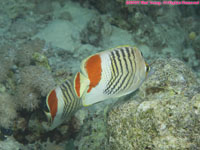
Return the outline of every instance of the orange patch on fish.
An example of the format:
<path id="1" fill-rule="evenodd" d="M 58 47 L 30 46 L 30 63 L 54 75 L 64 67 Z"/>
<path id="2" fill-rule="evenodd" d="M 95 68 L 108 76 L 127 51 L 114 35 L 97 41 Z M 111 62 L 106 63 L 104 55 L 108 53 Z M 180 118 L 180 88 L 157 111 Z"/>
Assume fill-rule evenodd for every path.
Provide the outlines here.
<path id="1" fill-rule="evenodd" d="M 102 73 L 101 66 L 101 59 L 100 55 L 94 55 L 92 56 L 88 59 L 86 63 L 85 68 L 87 71 L 89 80 L 90 80 L 89 88 L 87 92 L 89 93 L 93 87 L 94 88 L 97 84 L 98 86 L 98 84 L 101 79 L 101 71 Z"/>
<path id="2" fill-rule="evenodd" d="M 79 98 L 80 96 L 80 72 L 78 72 L 76 76 L 75 83 L 75 89 L 78 96 Z"/>
<path id="3" fill-rule="evenodd" d="M 48 98 L 48 104 L 49 106 L 52 119 L 53 122 L 55 115 L 56 117 L 57 109 L 58 101 L 55 90 L 53 90 L 50 94 Z"/>

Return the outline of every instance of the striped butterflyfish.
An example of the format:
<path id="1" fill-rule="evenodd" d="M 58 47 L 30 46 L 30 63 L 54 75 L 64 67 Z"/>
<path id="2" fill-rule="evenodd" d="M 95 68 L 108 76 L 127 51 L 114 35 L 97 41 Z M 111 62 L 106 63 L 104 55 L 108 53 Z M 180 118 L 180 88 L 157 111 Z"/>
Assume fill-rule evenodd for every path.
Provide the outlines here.
<path id="1" fill-rule="evenodd" d="M 51 90 L 46 99 L 46 104 L 48 108 L 49 112 L 45 112 L 47 116 L 48 120 L 50 120 L 50 125 L 49 129 L 51 130 L 55 128 L 61 124 L 67 119 L 75 112 L 80 108 L 82 104 L 80 100 L 80 98 L 78 98 L 74 90 L 73 84 L 68 80 L 65 81 L 65 82 L 55 88 L 56 89 Z"/>
<path id="2" fill-rule="evenodd" d="M 76 74 L 74 81 L 74 87 L 78 97 L 81 97 L 83 106 L 88 106 L 101 101 L 105 100 L 109 98 L 120 97 L 128 94 L 138 89 L 143 82 L 147 77 L 148 73 L 150 69 L 149 65 L 145 62 L 142 54 L 138 48 L 125 45 L 126 46 L 121 46 L 104 51 L 90 56 L 82 61 L 80 69 L 82 70 Z"/>

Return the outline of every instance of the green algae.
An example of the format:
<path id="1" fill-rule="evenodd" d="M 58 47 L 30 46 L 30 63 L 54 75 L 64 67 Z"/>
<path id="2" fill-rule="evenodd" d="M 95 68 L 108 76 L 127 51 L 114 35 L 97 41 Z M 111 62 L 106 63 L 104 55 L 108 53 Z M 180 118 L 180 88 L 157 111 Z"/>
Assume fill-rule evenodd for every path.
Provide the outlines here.
<path id="1" fill-rule="evenodd" d="M 50 65 L 49 67 L 48 58 L 44 55 L 40 53 L 36 52 L 33 54 L 33 59 L 36 64 L 37 65 L 42 66 L 48 69 L 48 70 L 52 70 L 51 69 Z"/>

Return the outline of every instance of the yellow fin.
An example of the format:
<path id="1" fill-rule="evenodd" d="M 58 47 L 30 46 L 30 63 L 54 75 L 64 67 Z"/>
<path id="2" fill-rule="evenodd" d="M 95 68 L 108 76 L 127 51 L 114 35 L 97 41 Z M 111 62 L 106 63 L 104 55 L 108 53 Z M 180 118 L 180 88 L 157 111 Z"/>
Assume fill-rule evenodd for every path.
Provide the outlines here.
<path id="1" fill-rule="evenodd" d="M 48 102 L 49 97 L 51 93 L 51 92 L 55 89 L 51 90 L 48 94 L 46 98 L 46 105 L 49 111 L 50 111 L 49 105 Z M 45 114 L 47 113 L 46 111 Z"/>
<path id="2" fill-rule="evenodd" d="M 81 69 L 81 73 L 86 77 L 88 77 L 88 74 L 85 68 L 85 65 L 88 60 L 91 56 L 94 56 L 92 55 L 86 58 L 87 59 L 82 60 L 80 68 Z"/>
<path id="3" fill-rule="evenodd" d="M 49 112 L 43 111 L 45 114 L 49 122 L 53 121 L 52 120 L 51 115 Z"/>
<path id="4" fill-rule="evenodd" d="M 121 45 L 114 48 L 128 47 L 133 47 L 129 45 Z"/>
<path id="5" fill-rule="evenodd" d="M 134 46 L 128 45 L 121 45 L 113 48 L 111 48 L 107 50 L 105 50 L 99 53 L 109 52 L 112 51 L 117 48 L 132 47 L 134 48 Z"/>

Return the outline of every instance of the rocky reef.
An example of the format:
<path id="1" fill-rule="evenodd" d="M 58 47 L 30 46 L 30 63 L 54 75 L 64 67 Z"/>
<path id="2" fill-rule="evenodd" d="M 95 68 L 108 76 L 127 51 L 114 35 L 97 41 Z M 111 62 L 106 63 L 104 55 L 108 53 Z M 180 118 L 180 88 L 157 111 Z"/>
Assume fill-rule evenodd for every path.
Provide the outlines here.
<path id="1" fill-rule="evenodd" d="M 111 109 L 108 113 L 107 124 L 108 138 L 110 150 L 120 150 L 124 149 L 129 150 L 133 150 L 154 149 L 158 150 L 163 149 L 167 150 L 174 149 L 172 150 L 185 149 L 197 149 L 200 147 L 199 138 L 200 134 L 199 130 L 200 116 L 200 87 L 196 77 L 188 67 L 181 61 L 174 59 L 164 60 L 166 59 L 158 59 L 153 63 L 154 73 L 141 87 L 137 93 L 124 102 L 121 102 L 113 107 Z"/>

